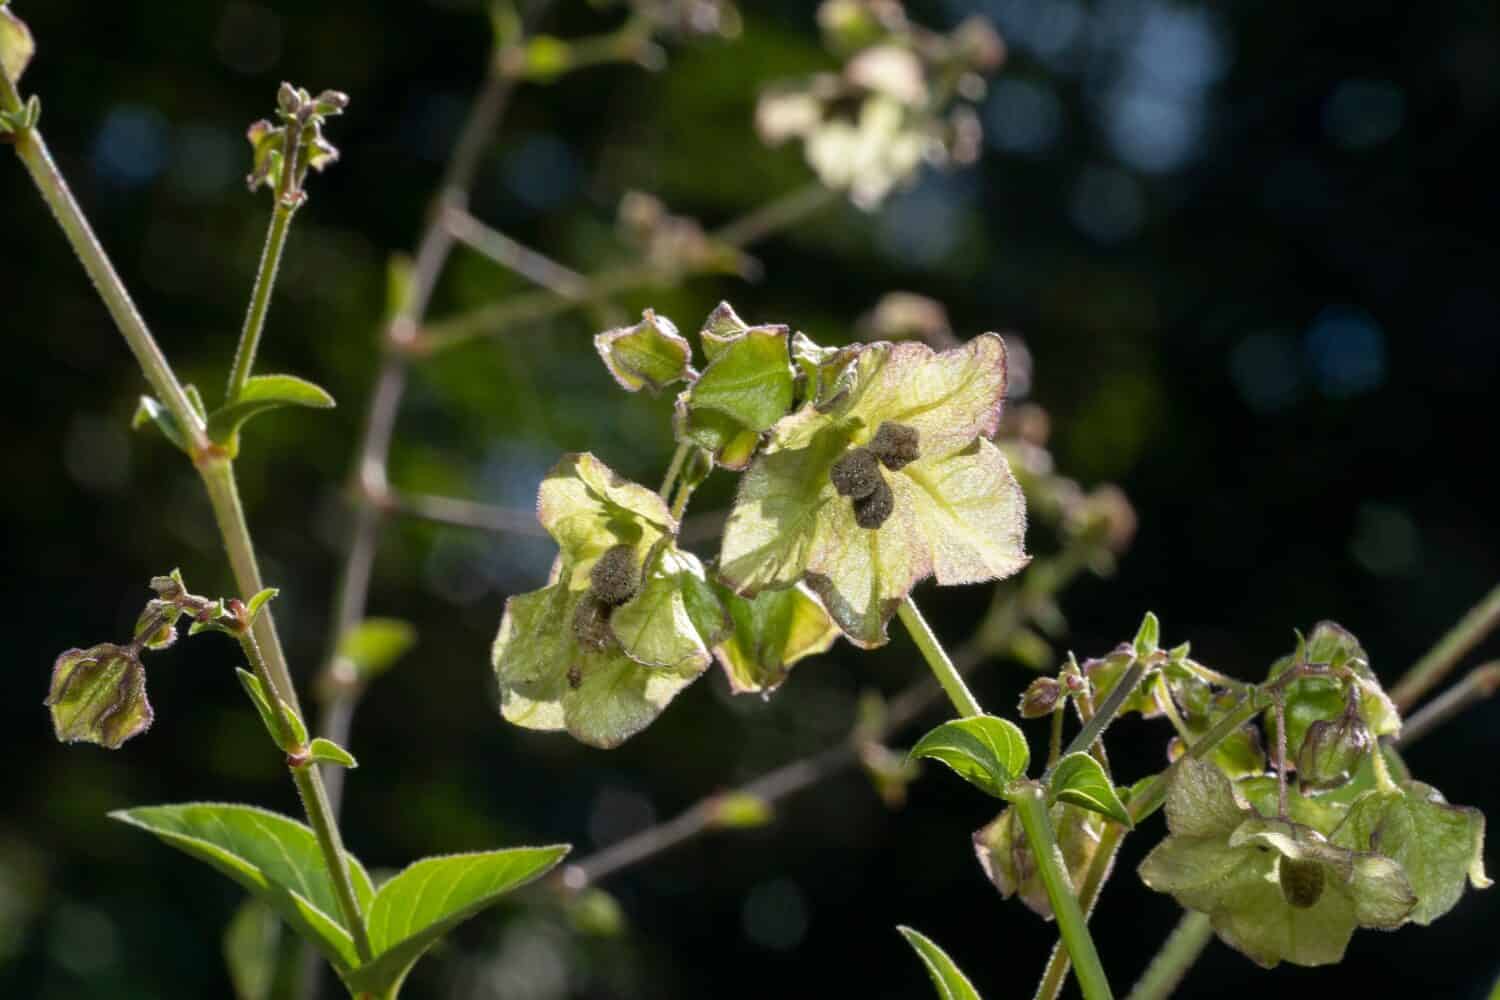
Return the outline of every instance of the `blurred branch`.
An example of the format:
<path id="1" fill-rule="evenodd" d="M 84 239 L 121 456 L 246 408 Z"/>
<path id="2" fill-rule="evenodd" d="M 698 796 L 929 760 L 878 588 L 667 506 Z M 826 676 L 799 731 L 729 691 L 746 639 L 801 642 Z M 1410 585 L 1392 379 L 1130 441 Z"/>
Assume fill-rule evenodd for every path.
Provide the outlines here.
<path id="1" fill-rule="evenodd" d="M 462 209 L 450 207 L 443 212 L 443 222 L 452 237 L 503 267 L 562 297 L 576 301 L 584 296 L 590 280 L 580 274 L 486 225 Z"/>
<path id="2" fill-rule="evenodd" d="M 1497 585 L 1451 629 L 1405 674 L 1391 692 L 1391 696 L 1398 709 L 1404 711 L 1410 708 L 1428 691 L 1443 679 L 1463 657 L 1500 624 L 1500 585 Z"/>
<path id="3" fill-rule="evenodd" d="M 1407 747 L 1471 707 L 1494 696 L 1500 689 L 1500 661 L 1492 661 L 1476 668 L 1416 713 L 1406 720 L 1395 741 L 1398 746 Z"/>

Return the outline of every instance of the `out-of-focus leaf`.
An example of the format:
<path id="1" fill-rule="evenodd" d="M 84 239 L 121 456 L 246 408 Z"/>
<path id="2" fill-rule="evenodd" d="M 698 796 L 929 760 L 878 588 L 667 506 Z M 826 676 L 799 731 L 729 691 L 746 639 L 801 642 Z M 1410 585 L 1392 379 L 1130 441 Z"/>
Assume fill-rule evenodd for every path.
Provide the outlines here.
<path id="1" fill-rule="evenodd" d="M 0 6 L 0 72 L 13 84 L 18 83 L 35 53 L 34 40 L 26 23 L 4 6 Z"/>
<path id="2" fill-rule="evenodd" d="M 272 1000 L 278 973 L 282 927 L 280 919 L 270 905 L 253 895 L 240 906 L 226 929 L 222 944 L 225 959 L 237 1000 Z"/>
<path id="3" fill-rule="evenodd" d="M 367 618 L 347 630 L 340 638 L 337 655 L 353 664 L 360 678 L 370 680 L 389 670 L 418 641 L 415 627 L 407 621 L 390 618 Z"/>
<path id="4" fill-rule="evenodd" d="M 246 805 L 210 803 L 135 808 L 111 813 L 111 817 L 149 832 L 171 846 L 204 861 L 261 898 L 306 939 L 312 942 L 343 975 L 359 964 L 351 936 L 342 924 L 335 889 L 324 864 L 316 836 L 309 827 L 278 814 Z M 361 908 L 367 911 L 374 894 L 369 877 L 356 858 L 347 855 L 353 883 Z"/>
<path id="5" fill-rule="evenodd" d="M 939 1000 L 980 1000 L 980 996 L 968 979 L 953 961 L 939 946 L 923 935 L 908 927 L 902 926 L 897 928 L 921 959 L 928 972 Z"/>
<path id="6" fill-rule="evenodd" d="M 397 987 L 424 953 L 454 927 L 497 902 L 503 895 L 537 878 L 555 866 L 570 850 L 563 845 L 428 858 L 414 863 L 382 886 L 367 910 L 367 925 L 375 959 L 344 977 L 351 988 L 387 997 Z"/>

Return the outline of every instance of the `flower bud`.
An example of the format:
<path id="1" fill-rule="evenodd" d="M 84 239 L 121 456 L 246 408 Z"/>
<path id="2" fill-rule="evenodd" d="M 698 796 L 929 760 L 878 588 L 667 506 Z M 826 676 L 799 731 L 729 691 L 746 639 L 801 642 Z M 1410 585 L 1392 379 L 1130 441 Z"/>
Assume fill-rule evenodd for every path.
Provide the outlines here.
<path id="1" fill-rule="evenodd" d="M 1022 718 L 1033 719 L 1051 714 L 1056 708 L 1063 695 L 1062 687 L 1056 678 L 1049 677 L 1036 678 L 1027 688 L 1020 701 L 1019 712 Z"/>
<path id="2" fill-rule="evenodd" d="M 888 421 L 881 424 L 869 445 L 869 450 L 884 465 L 893 471 L 897 471 L 919 458 L 919 433 L 915 428 Z"/>
<path id="3" fill-rule="evenodd" d="M 855 500 L 853 505 L 856 523 L 862 528 L 873 530 L 882 526 L 894 510 L 894 494 L 890 486 L 881 478 L 874 491 L 862 499 Z"/>
<path id="4" fill-rule="evenodd" d="M 1374 740 L 1359 714 L 1357 694 L 1351 692 L 1349 709 L 1336 719 L 1313 722 L 1308 728 L 1296 760 L 1299 783 L 1304 792 L 1321 792 L 1342 786 L 1350 780 L 1360 761 L 1372 748 Z"/>
<path id="5" fill-rule="evenodd" d="M 883 483 L 875 455 L 866 448 L 853 448 L 834 462 L 830 470 L 830 478 L 839 494 L 859 501 L 872 495 Z"/>
<path id="6" fill-rule="evenodd" d="M 640 575 L 633 546 L 621 543 L 610 548 L 599 558 L 590 571 L 590 581 L 593 593 L 599 602 L 611 606 L 623 604 L 636 594 L 640 586 Z"/>
<path id="7" fill-rule="evenodd" d="M 62 653 L 55 662 L 49 695 L 45 702 L 50 709 L 57 739 L 68 742 L 84 741 L 115 749 L 150 726 L 155 716 L 146 695 L 144 670 L 139 660 L 126 648 L 110 644 L 101 644 L 86 650 L 74 649 Z"/>

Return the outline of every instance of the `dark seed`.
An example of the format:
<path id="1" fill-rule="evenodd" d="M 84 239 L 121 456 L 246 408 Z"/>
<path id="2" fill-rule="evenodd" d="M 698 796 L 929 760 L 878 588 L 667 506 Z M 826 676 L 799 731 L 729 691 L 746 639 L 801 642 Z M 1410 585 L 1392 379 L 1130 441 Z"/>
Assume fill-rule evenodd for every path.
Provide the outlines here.
<path id="1" fill-rule="evenodd" d="M 1280 884 L 1283 896 L 1287 903 L 1296 908 L 1305 909 L 1312 907 L 1320 898 L 1324 890 L 1325 874 L 1323 866 L 1316 861 L 1308 860 L 1294 860 L 1283 856 L 1279 864 Z"/>
<path id="2" fill-rule="evenodd" d="M 586 648 L 597 651 L 604 651 L 615 638 L 609 624 L 610 606 L 604 604 L 592 595 L 587 595 L 578 605 L 573 618 L 572 627 L 577 641 Z"/>
<path id="3" fill-rule="evenodd" d="M 567 680 L 570 688 L 577 690 L 581 685 L 582 679 L 582 671 L 580 665 L 574 664 L 567 672 Z"/>
<path id="4" fill-rule="evenodd" d="M 893 471 L 898 470 L 920 457 L 919 452 L 919 432 L 914 428 L 894 422 L 883 422 L 868 445 L 869 449 L 881 463 Z"/>
<path id="5" fill-rule="evenodd" d="M 875 530 L 883 525 L 893 511 L 894 503 L 894 492 L 882 478 L 873 492 L 863 499 L 855 500 L 853 504 L 856 523 L 862 528 Z"/>
<path id="6" fill-rule="evenodd" d="M 612 606 L 622 604 L 634 596 L 639 588 L 640 582 L 634 547 L 627 544 L 619 544 L 607 550 L 590 570 L 590 583 L 595 596 L 603 603 Z"/>
<path id="7" fill-rule="evenodd" d="M 867 449 L 855 447 L 836 460 L 830 470 L 830 478 L 839 494 L 859 500 L 871 495 L 883 481 L 874 455 Z"/>

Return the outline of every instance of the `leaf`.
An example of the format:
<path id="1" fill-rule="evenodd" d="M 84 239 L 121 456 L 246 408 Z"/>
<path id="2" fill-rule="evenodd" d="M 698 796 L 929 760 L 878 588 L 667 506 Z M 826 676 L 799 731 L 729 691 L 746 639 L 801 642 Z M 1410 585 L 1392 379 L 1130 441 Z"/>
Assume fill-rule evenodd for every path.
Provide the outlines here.
<path id="1" fill-rule="evenodd" d="M 1025 905 L 1046 921 L 1054 919 L 1051 902 L 1026 836 L 1012 809 L 1007 807 L 996 819 L 974 833 L 972 838 L 976 856 L 986 875 L 1006 900 L 1017 894 Z M 1099 850 L 1101 835 L 1107 820 L 1101 815 L 1060 801 L 1050 806 L 1049 813 L 1064 867 L 1073 886 L 1080 885 Z"/>
<path id="2" fill-rule="evenodd" d="M 1399 863 L 1418 899 L 1409 919 L 1425 926 L 1451 910 L 1462 896 L 1466 880 L 1476 888 L 1490 887 L 1483 866 L 1484 815 L 1478 809 L 1449 805 L 1437 789 L 1419 782 L 1404 782 L 1399 792 L 1370 791 L 1354 802 L 1332 840 L 1354 850 L 1375 851 Z"/>
<path id="3" fill-rule="evenodd" d="M 313 943 L 343 976 L 359 964 L 351 936 L 342 924 L 334 886 L 326 870 L 315 834 L 307 826 L 275 813 L 242 804 L 192 803 L 121 810 L 109 814 L 112 818 L 147 831 L 164 842 L 212 866 L 266 902 L 302 936 Z M 368 874 L 353 855 L 347 855 L 355 892 L 363 910 L 368 910 L 373 891 Z"/>
<path id="4" fill-rule="evenodd" d="M 352 989 L 387 996 L 401 983 L 419 958 L 437 941 L 462 922 L 496 903 L 502 896 L 551 870 L 570 850 L 566 844 L 429 858 L 416 862 L 384 884 L 367 909 L 367 926 L 375 959 L 344 978 Z"/>
<path id="5" fill-rule="evenodd" d="M 714 653 L 725 672 L 732 691 L 739 693 L 775 691 L 784 681 L 795 664 L 806 657 L 826 652 L 839 635 L 840 631 L 813 594 L 801 584 L 787 589 L 766 591 L 753 598 L 742 598 L 723 586 L 716 589 L 733 622 L 733 630 L 725 640 L 714 647 Z"/>
<path id="6" fill-rule="evenodd" d="M 251 896 L 240 906 L 226 929 L 222 944 L 224 956 L 237 1000 L 271 1000 L 277 982 L 283 924 L 274 910 L 259 898 Z"/>
<path id="7" fill-rule="evenodd" d="M 538 515 L 541 524 L 585 576 L 589 568 L 583 561 L 598 557 L 605 550 L 619 543 L 635 544 L 642 558 L 663 535 L 676 535 L 677 523 L 658 493 L 624 479 L 590 453 L 565 454 L 543 481 L 539 490 Z"/>
<path id="8" fill-rule="evenodd" d="M 246 610 L 245 619 L 247 623 L 253 624 L 261 611 L 267 604 L 279 594 L 279 588 L 265 588 L 253 595 L 246 604 Z"/>
<path id="9" fill-rule="evenodd" d="M 136 430 L 153 423 L 168 441 L 185 452 L 189 450 L 187 438 L 175 417 L 166 407 L 152 396 L 141 396 L 130 426 Z"/>
<path id="10" fill-rule="evenodd" d="M 650 667 L 661 667 L 700 673 L 713 659 L 708 644 L 689 613 L 687 588 L 695 582 L 707 587 L 706 575 L 700 562 L 689 553 L 667 550 L 664 545 L 636 595 L 614 610 L 610 618 L 610 627 L 626 655 L 635 662 Z M 722 636 L 724 614 L 721 608 L 715 617 L 719 626 L 712 637 L 715 641 Z"/>
<path id="11" fill-rule="evenodd" d="M 340 638 L 337 652 L 339 657 L 352 663 L 361 679 L 370 680 L 386 672 L 415 645 L 417 638 L 416 628 L 407 621 L 390 618 L 367 618 L 347 630 Z"/>
<path id="12" fill-rule="evenodd" d="M 90 648 L 66 650 L 55 660 L 49 693 L 45 703 L 50 708 L 56 739 L 67 742 L 88 742 L 116 750 L 127 740 L 149 728 L 155 716 L 146 694 L 144 668 L 131 650 L 111 644 L 101 644 Z"/>
<path id="13" fill-rule="evenodd" d="M 284 752 L 291 753 L 302 749 L 306 744 L 308 736 L 305 725 L 292 707 L 284 701 L 280 701 L 280 707 L 291 729 L 289 740 L 282 740 L 280 724 L 272 707 L 269 695 L 256 675 L 242 668 L 237 668 L 236 673 L 242 687 L 253 703 L 268 732 Z"/>
<path id="14" fill-rule="evenodd" d="M 919 956 L 930 976 L 939 1000 L 980 1000 L 980 996 L 966 976 L 940 947 L 923 935 L 909 927 L 899 926 L 898 930 Z"/>
<path id="15" fill-rule="evenodd" d="M 27 24 L 5 7 L 0 6 L 0 72 L 13 85 L 18 83 L 35 53 L 35 43 Z"/>
<path id="16" fill-rule="evenodd" d="M 1132 647 L 1136 658 L 1144 660 L 1159 650 L 1160 630 L 1159 620 L 1155 614 L 1148 611 L 1145 615 L 1133 641 Z"/>
<path id="17" fill-rule="evenodd" d="M 937 759 L 975 786 L 998 798 L 1007 797 L 1009 783 L 1025 774 L 1029 761 L 1029 748 L 1020 729 L 1006 719 L 984 715 L 944 723 L 927 733 L 910 751 L 909 757 Z"/>
<path id="18" fill-rule="evenodd" d="M 291 375 L 264 375 L 251 377 L 238 396 L 210 415 L 207 421 L 207 433 L 211 440 L 222 445 L 231 445 L 243 425 L 252 418 L 268 411 L 287 406 L 296 406 L 319 409 L 333 408 L 336 402 L 324 389 L 308 381 Z"/>
<path id="19" fill-rule="evenodd" d="M 1049 785 L 1050 800 L 1066 802 L 1103 815 L 1129 828 L 1134 827 L 1131 817 L 1099 762 L 1088 753 L 1076 752 L 1064 756 L 1055 767 Z"/>
<path id="20" fill-rule="evenodd" d="M 689 408 L 713 410 L 731 418 L 739 425 L 756 432 L 767 430 L 789 412 L 793 400 L 794 377 L 787 346 L 789 331 L 785 326 L 759 326 L 746 328 L 718 350 L 717 355 L 687 391 Z"/>
<path id="21" fill-rule="evenodd" d="M 353 755 L 333 741 L 321 737 L 313 739 L 308 748 L 308 754 L 311 760 L 320 763 L 326 763 L 351 769 L 357 768 L 358 764 Z"/>
<path id="22" fill-rule="evenodd" d="M 621 386 L 631 393 L 646 389 L 655 394 L 666 386 L 691 377 L 691 344 L 680 335 L 672 321 L 647 309 L 637 324 L 600 333 L 594 339 L 596 350 L 610 372 Z"/>

